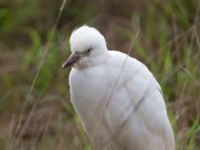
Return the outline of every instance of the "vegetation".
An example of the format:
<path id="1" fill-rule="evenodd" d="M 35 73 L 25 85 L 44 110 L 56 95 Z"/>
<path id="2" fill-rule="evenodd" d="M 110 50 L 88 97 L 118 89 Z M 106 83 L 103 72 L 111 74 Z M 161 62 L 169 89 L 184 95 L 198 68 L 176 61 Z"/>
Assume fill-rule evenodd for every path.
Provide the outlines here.
<path id="1" fill-rule="evenodd" d="M 136 39 L 133 46 L 131 55 L 145 63 L 154 74 L 160 83 L 165 97 L 171 122 L 172 122 L 176 138 L 177 150 L 196 150 L 200 149 L 200 35 L 200 2 L 197 0 L 166 1 L 156 0 L 145 1 L 127 0 L 122 1 L 112 0 L 107 1 L 83 0 L 66 1 L 63 12 L 61 6 L 63 2 L 50 0 L 43 1 L 37 0 L 15 0 L 11 1 L 1 0 L 0 5 L 0 77 L 0 149 L 4 150 L 17 149 L 31 149 L 52 150 L 56 149 L 65 150 L 91 150 L 92 148 L 70 103 L 67 80 L 68 71 L 62 71 L 61 66 L 67 56 L 70 52 L 68 41 L 71 31 L 77 26 L 84 24 L 88 24 L 97 27 L 106 37 L 109 49 L 117 49 L 126 52 L 129 48 L 133 38 Z M 140 36 L 135 36 L 138 31 Z M 59 17 L 58 24 L 55 23 Z"/>

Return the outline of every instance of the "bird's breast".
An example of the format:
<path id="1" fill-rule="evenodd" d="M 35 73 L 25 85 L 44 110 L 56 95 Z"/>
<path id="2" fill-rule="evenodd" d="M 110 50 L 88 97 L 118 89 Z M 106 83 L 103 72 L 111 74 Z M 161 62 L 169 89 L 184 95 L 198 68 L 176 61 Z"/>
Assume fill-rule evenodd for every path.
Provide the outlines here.
<path id="1" fill-rule="evenodd" d="M 100 72 L 98 67 L 98 69 L 93 68 L 92 70 L 77 70 L 73 69 L 70 74 L 69 82 L 70 86 L 70 91 L 71 99 L 73 106 L 83 122 L 89 122 L 89 121 L 92 117 L 100 102 L 104 99 L 105 95 L 107 95 L 108 92 L 109 82 L 103 82 L 109 79 L 106 77 L 106 73 L 104 69 L 99 69 L 101 70 Z"/>
<path id="2" fill-rule="evenodd" d="M 89 70 L 84 71 L 74 70 L 70 73 L 70 89 L 71 99 L 73 106 L 80 117 L 81 121 L 91 138 L 93 136 L 93 131 L 98 131 L 98 134 L 94 133 L 99 137 L 95 137 L 95 141 L 102 141 L 99 143 L 104 143 L 107 139 L 105 138 L 110 138 L 111 132 L 115 131 L 119 125 L 119 118 L 123 118 L 126 114 L 122 113 L 127 111 L 129 111 L 130 102 L 126 90 L 123 88 L 119 89 L 119 86 L 117 86 L 116 81 L 118 78 L 118 74 L 112 74 L 106 70 L 102 68 L 95 69 L 92 72 Z M 120 78 L 118 83 L 120 84 Z M 105 139 L 102 139 L 103 136 Z"/>

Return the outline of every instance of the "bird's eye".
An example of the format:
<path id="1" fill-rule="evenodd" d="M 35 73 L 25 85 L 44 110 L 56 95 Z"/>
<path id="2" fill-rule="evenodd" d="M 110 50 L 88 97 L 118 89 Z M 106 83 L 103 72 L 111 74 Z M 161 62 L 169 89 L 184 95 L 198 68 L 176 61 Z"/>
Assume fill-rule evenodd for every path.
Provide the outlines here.
<path id="1" fill-rule="evenodd" d="M 92 48 L 90 48 L 85 51 L 88 53 L 90 53 L 92 50 Z"/>

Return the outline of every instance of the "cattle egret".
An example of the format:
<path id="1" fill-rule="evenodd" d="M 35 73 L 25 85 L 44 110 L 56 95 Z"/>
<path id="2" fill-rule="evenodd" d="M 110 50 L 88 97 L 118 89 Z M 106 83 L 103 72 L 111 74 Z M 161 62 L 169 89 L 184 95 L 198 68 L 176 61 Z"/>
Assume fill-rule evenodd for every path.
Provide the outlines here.
<path id="1" fill-rule="evenodd" d="M 72 53 L 70 57 L 65 62 L 62 67 L 72 66 L 69 78 L 71 101 L 76 112 L 79 116 L 82 124 L 91 142 L 96 149 L 105 150 L 175 150 L 175 145 L 173 132 L 167 114 L 167 112 L 160 86 L 152 74 L 145 65 L 136 59 L 129 56 L 121 52 L 107 49 L 106 42 L 104 36 L 95 28 L 84 25 L 72 32 L 70 39 L 70 45 Z"/>

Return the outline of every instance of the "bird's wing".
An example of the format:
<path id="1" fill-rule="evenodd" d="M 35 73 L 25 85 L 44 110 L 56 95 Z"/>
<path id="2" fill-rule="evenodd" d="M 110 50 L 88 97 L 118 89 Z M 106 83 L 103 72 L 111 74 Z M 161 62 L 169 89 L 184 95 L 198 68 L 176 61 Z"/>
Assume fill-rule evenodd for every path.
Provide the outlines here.
<path id="1" fill-rule="evenodd" d="M 129 58 L 127 65 L 125 68 L 124 73 L 125 84 L 123 86 L 126 90 L 127 94 L 129 98 L 132 103 L 131 113 L 127 113 L 122 123 L 126 124 L 126 121 L 129 122 L 132 127 L 131 131 L 132 130 L 141 130 L 137 132 L 139 133 L 138 138 L 140 140 L 136 142 L 141 143 L 142 149 L 147 149 L 149 150 L 158 149 L 158 145 L 160 150 L 174 150 L 174 140 L 173 134 L 170 123 L 168 119 L 165 103 L 163 97 L 160 86 L 147 67 L 135 59 Z M 134 138 L 134 135 L 129 135 Z M 127 120 L 130 119 L 130 122 Z M 134 68 L 136 69 L 129 69 Z"/>
<path id="2" fill-rule="evenodd" d="M 116 105 L 113 109 L 115 110 L 113 112 L 120 114 L 118 111 L 123 112 L 122 117 L 120 117 L 120 121 L 115 121 L 114 125 L 117 124 L 116 132 L 118 133 L 122 132 L 120 130 L 124 131 L 120 136 L 116 135 L 121 138 L 120 141 L 125 141 L 127 149 L 147 150 L 174 150 L 174 139 L 172 130 L 167 114 L 165 103 L 162 94 L 160 86 L 155 79 L 152 74 L 145 65 L 135 59 L 128 57 L 126 64 L 123 68 L 119 83 L 114 96 L 112 98 L 116 101 L 111 102 L 115 106 L 118 99 L 120 105 L 126 109 L 116 111 L 116 107 L 121 107 Z M 118 53 L 120 52 L 113 52 L 115 56 L 116 60 L 112 60 L 113 64 L 111 65 L 115 67 L 123 66 L 123 64 L 119 65 L 120 64 L 115 62 L 123 62 L 119 59 L 125 60 L 126 56 Z M 124 103 L 131 103 L 126 106 Z M 126 110 L 126 112 L 123 111 Z"/>

